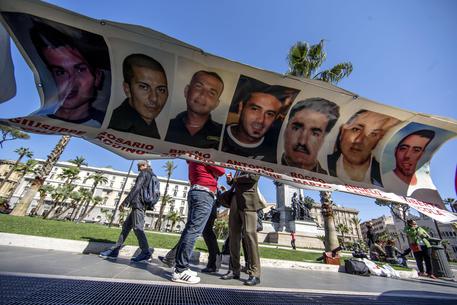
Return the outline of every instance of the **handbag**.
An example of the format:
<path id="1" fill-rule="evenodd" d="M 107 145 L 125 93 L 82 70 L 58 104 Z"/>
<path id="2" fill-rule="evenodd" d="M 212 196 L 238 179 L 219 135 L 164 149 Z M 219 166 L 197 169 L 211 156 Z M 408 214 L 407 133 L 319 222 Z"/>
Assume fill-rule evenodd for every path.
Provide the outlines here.
<path id="1" fill-rule="evenodd" d="M 420 252 L 421 250 L 420 246 L 416 243 L 412 243 L 411 245 L 410 243 L 410 248 L 412 252 Z"/>
<path id="2" fill-rule="evenodd" d="M 230 188 L 230 189 L 222 193 L 218 194 L 217 200 L 223 207 L 230 208 L 232 197 L 234 193 L 233 188 Z"/>

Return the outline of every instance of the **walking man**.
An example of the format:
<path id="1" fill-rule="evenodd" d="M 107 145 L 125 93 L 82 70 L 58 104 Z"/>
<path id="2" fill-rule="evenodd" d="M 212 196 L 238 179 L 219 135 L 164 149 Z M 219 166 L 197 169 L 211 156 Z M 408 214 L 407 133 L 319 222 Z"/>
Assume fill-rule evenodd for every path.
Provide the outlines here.
<path id="1" fill-rule="evenodd" d="M 130 207 L 131 211 L 127 218 L 123 224 L 121 233 L 116 244 L 111 249 L 101 252 L 99 256 L 103 258 L 112 259 L 117 258 L 120 250 L 132 229 L 136 236 L 141 250 L 140 254 L 130 259 L 133 262 L 147 261 L 151 259 L 152 252 L 149 248 L 148 242 L 144 232 L 145 214 L 146 207 L 142 199 L 142 195 L 149 185 L 151 180 L 155 175 L 152 170 L 148 161 L 144 160 L 140 160 L 138 163 L 139 174 L 136 179 L 135 184 L 128 195 L 124 200 L 118 209 L 121 211 L 126 207 Z"/>
<path id="2" fill-rule="evenodd" d="M 189 161 L 189 179 L 191 186 L 188 196 L 188 219 L 180 239 L 176 254 L 176 259 L 175 268 L 172 275 L 172 281 L 182 283 L 195 284 L 201 282 L 196 272 L 189 269 L 189 263 L 196 240 L 202 233 L 213 209 L 215 202 L 217 187 L 217 179 L 225 173 L 225 169 L 220 167 Z"/>

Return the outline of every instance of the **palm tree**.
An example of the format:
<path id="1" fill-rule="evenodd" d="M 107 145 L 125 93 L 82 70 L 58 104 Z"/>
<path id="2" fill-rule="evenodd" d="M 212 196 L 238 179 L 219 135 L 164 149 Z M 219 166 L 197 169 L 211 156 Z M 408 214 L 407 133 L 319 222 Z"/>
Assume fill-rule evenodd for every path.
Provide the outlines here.
<path id="1" fill-rule="evenodd" d="M 69 195 L 70 200 L 71 200 L 70 204 L 67 205 L 65 209 L 63 209 L 60 213 L 56 213 L 53 217 L 54 220 L 54 218 L 56 219 L 65 214 L 69 209 L 73 208 L 73 212 L 79 204 L 79 202 L 83 199 L 83 195 L 78 191 L 72 191 Z M 70 218 L 71 220 L 71 216 L 70 214 Z"/>
<path id="2" fill-rule="evenodd" d="M 72 212 L 70 216 L 70 218 L 73 222 L 75 220 L 80 212 L 80 211 L 83 206 L 84 202 L 85 202 L 91 198 L 91 193 L 89 189 L 85 188 L 81 188 L 78 190 L 82 197 L 78 204 Z"/>
<path id="3" fill-rule="evenodd" d="M 0 190 L 8 181 L 8 180 L 12 174 L 18 166 L 21 161 L 24 157 L 31 158 L 33 157 L 33 152 L 27 148 L 23 147 L 21 147 L 15 150 L 15 151 L 19 156 L 12 167 L 11 167 L 9 171 L 6 175 L 3 180 L 0 184 Z"/>
<path id="4" fill-rule="evenodd" d="M 81 220 L 88 216 L 92 211 L 95 207 L 103 201 L 103 198 L 99 196 L 96 196 L 92 198 L 87 202 L 92 202 L 93 204 L 87 212 L 80 217 Z"/>
<path id="5" fill-rule="evenodd" d="M 360 237 L 360 232 L 359 234 L 361 219 L 356 217 L 352 217 L 354 218 L 351 218 L 351 222 L 355 225 L 356 229 L 356 231 L 358 239 L 358 240 L 362 239 Z"/>
<path id="6" fill-rule="evenodd" d="M 67 199 L 68 198 L 69 198 L 75 186 L 71 185 L 66 184 L 59 186 L 56 188 L 51 196 L 54 200 L 53 204 L 51 208 L 46 215 L 42 215 L 44 219 L 51 219 L 52 214 L 56 208 L 62 206 Z"/>
<path id="7" fill-rule="evenodd" d="M 93 180 L 93 182 L 91 190 L 91 200 L 86 200 L 86 204 L 83 211 L 79 217 L 77 222 L 83 221 L 82 220 L 87 215 L 87 211 L 91 201 L 93 199 L 96 189 L 99 184 L 104 184 L 108 182 L 108 178 L 104 176 L 102 172 L 98 171 L 93 174 L 87 178 Z"/>
<path id="8" fill-rule="evenodd" d="M 336 230 L 342 235 L 342 243 L 344 247 L 345 239 L 345 234 L 348 234 L 350 232 L 349 228 L 346 224 L 340 223 L 336 226 Z"/>
<path id="9" fill-rule="evenodd" d="M 342 79 L 349 76 L 353 71 L 352 63 L 348 62 L 340 63 L 334 66 L 330 69 L 317 72 L 326 59 L 326 53 L 324 50 L 324 40 L 321 40 L 318 44 L 310 45 L 306 42 L 299 41 L 290 48 L 287 58 L 288 60 L 289 70 L 286 74 L 300 77 L 319 80 L 335 84 L 339 82 Z"/>
<path id="10" fill-rule="evenodd" d="M 163 167 L 165 170 L 167 174 L 167 179 L 165 189 L 163 195 L 159 212 L 158 220 L 156 222 L 154 229 L 159 231 L 162 225 L 162 219 L 167 200 L 164 200 L 164 199 L 168 193 L 169 181 L 174 170 L 178 166 L 175 166 L 173 161 L 167 161 L 165 165 Z"/>
<path id="11" fill-rule="evenodd" d="M 54 148 L 52 152 L 48 155 L 47 159 L 34 179 L 31 181 L 29 189 L 16 205 L 15 210 L 10 214 L 17 216 L 25 216 L 28 209 L 35 195 L 44 183 L 45 180 L 60 157 L 71 138 L 70 136 L 62 136 L 58 143 Z"/>
<path id="12" fill-rule="evenodd" d="M 64 180 L 64 184 L 73 184 L 74 181 L 79 180 L 79 178 L 78 176 L 80 172 L 80 170 L 78 167 L 74 166 L 71 167 L 62 169 L 62 173 L 59 174 L 58 177 L 59 178 Z"/>
<path id="13" fill-rule="evenodd" d="M 228 224 L 227 220 L 223 219 L 217 219 L 214 224 L 214 230 L 218 239 L 221 239 L 226 237 L 228 232 Z"/>
<path id="14" fill-rule="evenodd" d="M 171 232 L 175 231 L 174 230 L 174 228 L 177 222 L 179 222 L 181 218 L 179 212 L 175 211 L 171 211 L 167 214 L 166 219 L 170 221 L 171 221 Z"/>
<path id="15" fill-rule="evenodd" d="M 89 165 L 88 164 L 85 160 L 85 158 L 81 156 L 77 156 L 75 159 L 67 161 L 74 164 L 75 164 L 77 168 L 79 168 L 84 165 L 85 166 Z"/>
<path id="16" fill-rule="evenodd" d="M 35 211 L 34 215 L 37 215 L 40 208 L 43 206 L 46 196 L 54 191 L 54 187 L 52 185 L 48 184 L 47 184 L 45 185 L 44 185 L 38 190 L 39 194 L 39 200 L 37 206 L 35 207 Z"/>
<path id="17" fill-rule="evenodd" d="M 38 161 L 31 159 L 30 159 L 24 164 L 20 164 L 16 166 L 15 171 L 19 173 L 18 179 L 16 183 L 14 185 L 13 189 L 9 194 L 8 199 L 7 197 L 7 202 L 9 202 L 16 191 L 20 184 L 19 182 L 26 174 L 35 173 L 37 169 L 36 166 L 38 163 Z"/>
<path id="18" fill-rule="evenodd" d="M 353 68 L 351 63 L 349 62 L 340 63 L 327 70 L 318 71 L 326 59 L 327 54 L 324 50 L 324 40 L 321 40 L 318 44 L 310 45 L 306 42 L 298 42 L 291 47 L 287 56 L 289 68 L 288 73 L 286 74 L 311 79 L 315 79 L 336 84 L 342 79 L 349 76 L 352 72 Z M 322 208 L 322 212 L 324 219 L 325 234 L 327 238 L 326 246 L 326 250 L 330 251 L 338 246 L 338 241 L 336 231 L 333 222 L 333 211 L 331 203 L 331 192 L 327 192 L 321 191 L 320 193 Z M 330 216 L 332 220 L 325 219 Z"/>
<path id="19" fill-rule="evenodd" d="M 25 133 L 20 130 L 13 127 L 0 125 L 0 134 L 1 132 L 0 141 L 0 148 L 3 148 L 3 144 L 4 142 L 13 140 L 18 139 L 28 139 L 31 137 L 26 133 Z"/>
<path id="20" fill-rule="evenodd" d="M 457 203 L 455 199 L 453 198 L 447 198 L 443 200 L 443 202 L 446 207 L 447 204 L 452 212 L 457 213 L 457 211 L 456 207 Z"/>

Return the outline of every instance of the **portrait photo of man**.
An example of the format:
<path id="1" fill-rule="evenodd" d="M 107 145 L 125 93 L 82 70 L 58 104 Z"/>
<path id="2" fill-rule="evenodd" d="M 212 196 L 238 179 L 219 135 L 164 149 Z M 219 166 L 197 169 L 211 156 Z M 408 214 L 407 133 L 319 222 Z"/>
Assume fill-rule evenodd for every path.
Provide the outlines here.
<path id="1" fill-rule="evenodd" d="M 432 130 L 421 129 L 411 133 L 402 138 L 395 148 L 395 168 L 383 175 L 384 187 L 388 190 L 401 194 L 408 195 L 415 189 L 428 188 L 429 186 L 429 179 L 424 180 L 419 178 L 416 172 L 418 164 L 424 154 L 425 150 L 435 136 L 435 132 Z"/>
<path id="2" fill-rule="evenodd" d="M 185 86 L 184 95 L 186 102 L 186 110 L 180 113 L 174 118 L 170 122 L 165 139 L 166 141 L 201 148 L 207 148 L 218 149 L 222 131 L 222 125 L 212 119 L 211 112 L 220 104 L 220 97 L 224 88 L 224 83 L 221 77 L 216 72 L 200 70 L 194 73 L 188 85 Z"/>
<path id="3" fill-rule="evenodd" d="M 282 113 L 284 105 L 291 105 L 290 100 L 294 98 L 298 94 L 298 90 L 296 90 L 276 85 L 268 85 L 257 80 L 249 78 L 245 76 L 241 76 L 232 103 L 232 110 L 234 105 L 236 110 L 236 122 L 227 122 L 224 133 L 222 151 L 246 157 L 269 162 L 276 163 L 276 151 L 279 133 L 282 124 L 282 120 L 277 120 L 279 115 Z"/>
<path id="4" fill-rule="evenodd" d="M 377 145 L 387 132 L 391 128 L 400 122 L 399 120 L 387 115 L 363 109 L 355 113 L 346 123 L 341 126 L 340 131 L 335 144 L 335 150 L 333 154 L 327 156 L 329 174 L 347 180 L 351 180 L 379 186 L 383 185 L 382 183 L 379 163 L 372 154 Z"/>
<path id="5" fill-rule="evenodd" d="M 166 74 L 162 65 L 156 60 L 151 57 L 144 54 L 131 54 L 124 59 L 123 64 L 123 88 L 126 98 L 121 105 L 113 111 L 108 128 L 124 132 L 128 132 L 147 137 L 161 139 L 155 119 L 159 115 L 166 103 L 168 98 L 168 86 Z"/>
<path id="6" fill-rule="evenodd" d="M 339 117 L 339 106 L 332 102 L 325 99 L 316 97 L 317 98 L 311 98 L 297 102 L 291 109 L 284 134 L 284 152 L 281 159 L 281 164 L 295 167 L 322 174 L 328 173 L 324 170 L 317 159 L 318 153 L 327 135 L 335 125 Z"/>
<path id="7" fill-rule="evenodd" d="M 26 14 L 5 12 L 3 16 L 15 34 L 20 43 L 32 54 L 31 60 L 36 66 L 41 79 L 45 102 L 43 107 L 33 114 L 48 117 L 72 123 L 95 127 L 100 127 L 104 119 L 109 98 L 110 86 L 110 73 L 109 52 L 103 37 L 95 34 L 45 19 Z M 49 73 L 44 71 L 42 62 Z M 28 50 L 33 45 L 34 50 Z M 51 74 L 52 80 L 47 76 Z M 53 81 L 53 87 L 49 84 Z"/>

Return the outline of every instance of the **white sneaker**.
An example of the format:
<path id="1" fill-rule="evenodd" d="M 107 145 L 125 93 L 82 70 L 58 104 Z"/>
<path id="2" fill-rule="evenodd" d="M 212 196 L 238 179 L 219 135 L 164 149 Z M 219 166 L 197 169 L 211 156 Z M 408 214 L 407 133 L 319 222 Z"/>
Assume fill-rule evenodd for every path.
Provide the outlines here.
<path id="1" fill-rule="evenodd" d="M 173 273 L 171 281 L 175 282 L 190 284 L 196 284 L 200 282 L 200 279 L 197 275 L 196 277 L 196 272 L 189 270 L 191 269 L 187 269 L 180 273 L 177 273 L 175 270 Z"/>
<path id="2" fill-rule="evenodd" d="M 195 271 L 193 271 L 190 269 L 185 270 L 190 274 L 196 277 L 197 277 L 197 272 Z M 173 268 L 172 270 L 173 274 L 176 273 L 177 273 L 176 270 L 176 268 Z"/>

